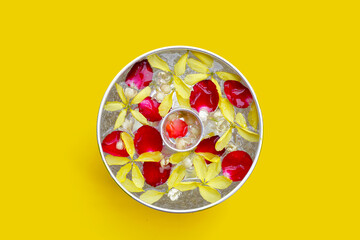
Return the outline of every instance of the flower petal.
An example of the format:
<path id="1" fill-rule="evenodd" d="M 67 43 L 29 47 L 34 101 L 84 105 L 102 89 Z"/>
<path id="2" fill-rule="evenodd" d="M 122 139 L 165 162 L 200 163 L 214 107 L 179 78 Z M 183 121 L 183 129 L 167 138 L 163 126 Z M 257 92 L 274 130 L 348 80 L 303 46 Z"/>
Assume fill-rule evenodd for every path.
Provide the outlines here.
<path id="1" fill-rule="evenodd" d="M 192 58 L 188 58 L 187 61 L 189 67 L 193 70 L 200 73 L 208 73 L 209 71 L 208 67 L 206 65 L 199 61 Z"/>
<path id="2" fill-rule="evenodd" d="M 121 157 L 113 156 L 109 154 L 105 156 L 105 159 L 109 166 L 110 165 L 123 165 L 129 162 L 130 161 L 129 159 L 125 157 Z"/>
<path id="3" fill-rule="evenodd" d="M 258 142 L 260 137 L 259 134 L 258 134 L 247 129 L 236 126 L 237 129 L 240 136 L 246 140 L 250 142 Z"/>
<path id="4" fill-rule="evenodd" d="M 146 97 L 143 101 L 138 104 L 138 109 L 141 114 L 149 121 L 153 122 L 160 121 L 162 118 L 159 113 L 159 111 L 158 109 L 160 105 L 160 103 L 150 97 Z"/>
<path id="5" fill-rule="evenodd" d="M 129 155 L 126 150 L 121 139 L 121 132 L 123 131 L 113 131 L 104 138 L 101 145 L 103 151 L 113 156 L 124 157 L 128 157 Z"/>
<path id="6" fill-rule="evenodd" d="M 138 188 L 134 183 L 134 182 L 129 179 L 126 178 L 125 181 L 122 182 L 122 186 L 126 189 L 131 192 L 142 192 L 145 191 L 141 188 Z"/>
<path id="7" fill-rule="evenodd" d="M 242 113 L 239 112 L 236 116 L 235 121 L 243 128 L 247 128 L 247 124 L 245 118 L 242 114 Z"/>
<path id="8" fill-rule="evenodd" d="M 219 106 L 220 109 L 225 119 L 229 122 L 233 123 L 234 121 L 235 113 L 233 105 L 230 103 L 228 99 L 220 97 Z"/>
<path id="9" fill-rule="evenodd" d="M 162 70 L 166 72 L 170 72 L 170 70 L 168 64 L 163 60 L 156 54 L 153 54 L 147 57 L 147 58 L 151 66 Z"/>
<path id="10" fill-rule="evenodd" d="M 213 132 L 211 132 L 205 136 L 204 139 L 205 139 L 215 136 L 215 133 Z"/>
<path id="11" fill-rule="evenodd" d="M 129 87 L 133 87 L 138 89 L 142 89 L 147 86 L 152 82 L 153 74 L 153 70 L 150 65 L 147 59 L 143 60 L 135 63 L 132 67 L 128 73 L 126 77 L 125 82 Z"/>
<path id="12" fill-rule="evenodd" d="M 216 110 L 218 106 L 219 100 L 219 96 L 218 91 L 215 84 L 210 80 L 202 80 L 194 85 L 190 95 L 190 103 L 191 107 L 196 109 L 199 112 L 203 109 L 209 112 L 212 112 Z"/>
<path id="13" fill-rule="evenodd" d="M 183 192 L 186 191 L 192 190 L 196 188 L 201 184 L 197 182 L 182 182 L 178 184 L 173 188 L 175 188 Z"/>
<path id="14" fill-rule="evenodd" d="M 184 81 L 185 83 L 189 85 L 193 85 L 199 82 L 200 81 L 205 80 L 209 75 L 210 74 L 205 74 L 201 73 L 199 74 L 189 74 L 185 76 Z"/>
<path id="15" fill-rule="evenodd" d="M 182 181 L 185 176 L 186 172 L 186 168 L 184 166 L 180 165 L 175 169 L 173 171 L 168 179 L 167 184 L 169 188 L 170 189 L 178 184 Z"/>
<path id="16" fill-rule="evenodd" d="M 250 105 L 253 100 L 253 97 L 249 89 L 240 82 L 235 80 L 228 80 L 224 82 L 224 92 L 227 98 L 231 103 L 233 105 L 238 108 L 246 108 Z"/>
<path id="17" fill-rule="evenodd" d="M 206 165 L 204 160 L 203 157 L 199 156 L 200 155 L 195 155 L 194 160 L 193 158 L 193 163 L 196 173 L 197 177 L 202 181 L 204 181 L 207 169 L 206 170 Z"/>
<path id="18" fill-rule="evenodd" d="M 188 53 L 185 53 L 185 54 L 181 56 L 177 63 L 175 64 L 174 68 L 174 72 L 176 76 L 179 76 L 184 74 L 185 72 L 186 65 L 186 61 L 188 56 Z"/>
<path id="19" fill-rule="evenodd" d="M 145 182 L 144 178 L 139 168 L 136 164 L 133 164 L 132 175 L 132 180 L 134 183 L 136 187 L 141 188 L 144 186 L 144 182 Z"/>
<path id="20" fill-rule="evenodd" d="M 214 154 L 218 156 L 222 156 L 224 154 L 225 150 L 225 149 L 220 150 L 222 151 L 216 151 L 215 146 L 216 142 L 220 139 L 220 136 L 216 135 L 212 132 L 211 132 L 199 143 L 195 150 L 196 153 L 201 153 L 199 152 L 206 153 L 210 153 Z M 202 157 L 207 157 L 205 156 L 204 156 Z"/>
<path id="21" fill-rule="evenodd" d="M 190 151 L 188 152 L 181 152 L 175 153 L 170 156 L 170 163 L 175 164 L 177 164 L 184 160 L 187 156 L 189 156 L 191 152 Z"/>
<path id="22" fill-rule="evenodd" d="M 128 133 L 124 132 L 121 133 L 121 138 L 125 146 L 125 148 L 129 154 L 129 156 L 130 156 L 132 160 L 135 152 L 135 150 L 134 143 L 132 138 Z"/>
<path id="23" fill-rule="evenodd" d="M 131 164 L 129 163 L 127 164 L 121 168 L 120 169 L 117 173 L 116 177 L 119 182 L 124 182 L 126 178 L 126 175 L 130 172 L 131 168 Z"/>
<path id="24" fill-rule="evenodd" d="M 126 104 L 128 103 L 128 101 L 124 93 L 123 89 L 119 84 L 115 83 L 116 89 L 119 96 L 123 103 Z"/>
<path id="25" fill-rule="evenodd" d="M 221 89 L 221 88 L 217 80 L 212 77 L 211 76 L 211 80 L 215 85 L 218 92 L 220 98 L 222 96 Z"/>
<path id="26" fill-rule="evenodd" d="M 105 110 L 108 111 L 117 111 L 122 109 L 126 106 L 121 102 L 115 101 L 111 102 L 107 102 L 104 107 Z"/>
<path id="27" fill-rule="evenodd" d="M 131 102 L 131 104 L 138 104 L 144 100 L 145 98 L 149 96 L 151 92 L 151 88 L 149 87 L 145 87 L 147 88 L 142 89 L 133 99 Z"/>
<path id="28" fill-rule="evenodd" d="M 216 177 L 220 173 L 221 169 L 221 163 L 219 162 L 214 162 L 216 163 L 211 163 L 208 167 L 207 172 L 205 178 L 205 182 L 207 182 L 212 179 Z"/>
<path id="29" fill-rule="evenodd" d="M 228 187 L 229 187 L 232 182 L 231 180 L 223 176 L 219 176 L 212 179 L 207 183 L 210 187 L 218 189 L 224 189 Z"/>
<path id="30" fill-rule="evenodd" d="M 210 187 L 206 186 L 204 186 L 200 185 L 199 188 L 200 195 L 207 201 L 211 203 L 213 203 L 221 199 L 221 194 L 216 190 Z"/>
<path id="31" fill-rule="evenodd" d="M 141 154 L 135 161 L 144 162 L 158 162 L 162 159 L 164 158 L 164 157 L 161 152 L 157 151 L 155 152 L 146 152 Z"/>
<path id="32" fill-rule="evenodd" d="M 116 121 L 115 122 L 114 129 L 117 129 L 118 128 L 124 123 L 127 111 L 127 109 L 123 109 L 119 114 Z"/>
<path id="33" fill-rule="evenodd" d="M 253 162 L 250 155 L 244 151 L 233 151 L 228 154 L 225 157 L 222 162 L 222 171 L 223 175 L 233 181 L 241 181 L 246 175 L 250 169 L 253 163 Z"/>
<path id="34" fill-rule="evenodd" d="M 143 126 L 142 126 L 135 132 L 134 139 L 135 148 L 137 153 L 140 154 L 147 152 L 154 152 L 159 151 L 161 152 L 163 148 L 163 141 L 160 132 L 155 128 L 151 126 L 145 125 Z"/>
<path id="35" fill-rule="evenodd" d="M 212 153 L 208 152 L 197 152 L 195 153 L 201 156 L 207 160 L 211 162 L 218 162 L 220 161 L 220 157 Z"/>
<path id="36" fill-rule="evenodd" d="M 172 167 L 172 164 L 161 165 L 161 163 L 159 162 L 144 162 L 143 165 L 143 175 L 145 179 L 145 182 L 151 186 L 155 187 L 159 186 L 163 184 L 167 181 L 170 176 L 171 171 Z"/>
<path id="37" fill-rule="evenodd" d="M 173 102 L 173 93 L 175 92 L 172 92 L 166 96 L 165 97 L 163 101 L 161 103 L 159 107 L 159 114 L 163 117 L 168 113 L 172 106 Z"/>
<path id="38" fill-rule="evenodd" d="M 181 97 L 181 95 L 176 92 L 176 96 L 179 104 L 181 107 L 191 109 L 190 102 L 189 103 L 189 98 L 185 99 L 186 98 Z"/>
<path id="39" fill-rule="evenodd" d="M 256 130 L 257 130 L 258 122 L 258 115 L 256 106 L 255 102 L 252 102 L 248 116 L 248 120 L 251 126 Z"/>
<path id="40" fill-rule="evenodd" d="M 134 118 L 139 122 L 144 125 L 148 125 L 148 121 L 147 120 L 139 111 L 130 109 L 130 111 Z"/>
<path id="41" fill-rule="evenodd" d="M 177 93 L 181 96 L 186 99 L 189 99 L 190 95 L 190 89 L 179 77 L 175 76 L 174 77 L 174 85 Z"/>
<path id="42" fill-rule="evenodd" d="M 160 198 L 166 193 L 162 192 L 159 192 L 155 190 L 149 190 L 147 191 L 140 196 L 140 199 L 145 202 L 151 204 L 159 200 L 160 200 Z"/>
<path id="43" fill-rule="evenodd" d="M 199 60 L 205 64 L 210 68 L 212 67 L 213 63 L 213 59 L 208 55 L 203 53 L 192 51 L 193 55 L 195 55 Z"/>
<path id="44" fill-rule="evenodd" d="M 232 128 L 230 127 L 220 139 L 216 142 L 215 147 L 216 150 L 219 151 L 226 147 L 229 142 L 230 142 L 232 135 Z"/>
<path id="45" fill-rule="evenodd" d="M 177 119 L 169 120 L 166 124 L 166 132 L 168 137 L 171 138 L 175 138 L 173 139 L 185 137 L 188 131 L 188 125 L 185 121 L 175 118 Z"/>
<path id="46" fill-rule="evenodd" d="M 232 80 L 241 81 L 241 77 L 235 74 L 230 73 L 226 72 L 216 72 L 216 73 L 219 77 L 220 78 L 225 81 L 228 80 Z"/>

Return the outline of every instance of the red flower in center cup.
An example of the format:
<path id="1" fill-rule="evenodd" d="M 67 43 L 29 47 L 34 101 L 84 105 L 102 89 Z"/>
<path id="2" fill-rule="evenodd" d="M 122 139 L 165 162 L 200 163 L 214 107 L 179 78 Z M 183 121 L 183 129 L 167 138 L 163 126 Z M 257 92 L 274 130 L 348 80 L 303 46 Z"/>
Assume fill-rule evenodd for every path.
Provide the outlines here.
<path id="1" fill-rule="evenodd" d="M 241 181 L 245 176 L 251 167 L 251 166 L 253 162 L 249 154 L 243 151 L 234 151 L 228 154 L 227 154 L 225 158 L 223 159 L 222 166 L 223 175 L 232 180 L 233 181 Z"/>
<path id="2" fill-rule="evenodd" d="M 165 183 L 169 177 L 170 175 L 172 164 L 170 163 L 162 168 L 161 164 L 158 162 L 145 162 L 143 165 L 143 174 L 146 183 L 154 187 L 158 186 Z"/>
<path id="3" fill-rule="evenodd" d="M 160 103 L 150 97 L 146 97 L 143 101 L 138 104 L 139 110 L 140 113 L 145 116 L 146 119 L 152 122 L 159 121 L 163 118 L 160 116 L 158 108 L 159 108 Z"/>
<path id="4" fill-rule="evenodd" d="M 188 130 L 188 126 L 186 122 L 180 119 L 175 119 L 166 123 L 166 130 L 169 137 L 170 138 L 178 138 L 183 137 L 187 134 Z"/>
<path id="5" fill-rule="evenodd" d="M 112 132 L 106 136 L 102 142 L 102 148 L 104 152 L 114 156 L 124 157 L 128 157 L 129 155 L 126 150 L 124 145 L 121 139 L 121 135 L 122 131 L 114 131 Z"/>
<path id="6" fill-rule="evenodd" d="M 230 103 L 236 107 L 241 108 L 247 108 L 253 100 L 250 90 L 243 85 L 239 82 L 237 81 L 229 80 L 224 82 L 224 91 Z"/>
<path id="7" fill-rule="evenodd" d="M 127 75 L 125 82 L 129 87 L 135 87 L 140 90 L 148 86 L 152 80 L 153 72 L 153 71 L 147 59 L 146 59 L 139 62 L 135 63 Z"/>
<path id="8" fill-rule="evenodd" d="M 145 152 L 151 152 L 162 151 L 163 145 L 162 139 L 160 134 L 158 130 L 153 127 L 145 125 L 141 127 L 140 127 L 135 134 L 134 138 L 134 142 L 135 148 L 138 154 L 141 154 Z"/>
<path id="9" fill-rule="evenodd" d="M 203 80 L 194 85 L 193 89 L 190 96 L 190 103 L 191 107 L 196 109 L 199 113 L 201 109 L 204 109 L 208 111 L 208 112 L 212 112 L 217 108 L 219 100 L 219 95 L 215 84 L 210 80 Z"/>

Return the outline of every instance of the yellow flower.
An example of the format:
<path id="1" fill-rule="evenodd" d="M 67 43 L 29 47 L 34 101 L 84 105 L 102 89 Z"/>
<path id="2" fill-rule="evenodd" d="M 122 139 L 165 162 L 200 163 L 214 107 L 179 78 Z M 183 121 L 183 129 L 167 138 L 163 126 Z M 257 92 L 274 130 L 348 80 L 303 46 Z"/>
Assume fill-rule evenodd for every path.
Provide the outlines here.
<path id="1" fill-rule="evenodd" d="M 186 191 L 188 191 L 196 188 L 200 185 L 199 184 L 198 182 L 182 182 L 185 176 L 186 172 L 186 168 L 182 165 L 178 165 L 172 172 L 169 177 L 167 181 L 167 185 L 168 187 L 166 191 L 162 192 L 155 190 L 152 189 L 147 191 L 140 196 L 140 199 L 147 203 L 151 204 L 161 199 L 163 195 L 168 194 L 169 198 L 175 200 L 172 195 L 174 191 L 170 191 L 174 188 L 181 192 Z"/>
<path id="2" fill-rule="evenodd" d="M 136 120 L 143 124 L 148 124 L 147 120 L 138 110 L 134 110 L 130 107 L 133 105 L 138 104 L 143 100 L 150 95 L 151 91 L 151 87 L 147 87 L 143 89 L 130 101 L 130 99 L 126 98 L 123 89 L 119 84 L 115 83 L 116 89 L 119 96 L 122 102 L 116 101 L 111 102 L 107 102 L 104 107 L 105 110 L 110 111 L 117 111 L 121 110 L 115 122 L 114 129 L 116 129 L 120 127 L 124 123 L 128 110 Z"/>
<path id="3" fill-rule="evenodd" d="M 219 103 L 219 107 L 225 119 L 230 123 L 230 127 L 217 142 L 214 148 L 218 151 L 222 150 L 223 148 L 227 146 L 231 139 L 232 135 L 232 131 L 235 127 L 237 129 L 240 136 L 246 140 L 252 142 L 258 142 L 260 137 L 258 133 L 250 131 L 247 126 L 246 120 L 245 120 L 244 116 L 240 113 L 238 113 L 235 117 L 235 113 L 233 105 L 231 104 L 227 98 L 220 97 Z"/>
<path id="4" fill-rule="evenodd" d="M 122 165 L 122 166 L 117 173 L 116 177 L 119 182 L 128 190 L 132 192 L 141 192 L 145 181 L 143 176 L 136 162 L 158 162 L 163 159 L 163 155 L 159 152 L 147 152 L 142 154 L 136 159 L 134 159 L 135 151 L 134 143 L 132 138 L 127 132 L 121 132 L 121 138 L 130 157 L 130 159 L 127 157 L 119 157 L 108 155 L 105 158 L 109 166 L 110 165 Z M 131 170 L 132 180 L 127 179 L 126 177 Z"/>
<path id="5" fill-rule="evenodd" d="M 221 169 L 221 162 L 214 162 L 206 166 L 205 159 L 198 155 L 194 158 L 193 162 L 197 176 L 201 181 L 202 183 L 198 185 L 200 194 L 205 200 L 212 203 L 217 201 L 221 199 L 221 194 L 216 189 L 224 189 L 230 186 L 232 182 L 231 180 L 223 176 L 219 176 Z"/>
<path id="6" fill-rule="evenodd" d="M 225 119 L 230 123 L 230 127 L 224 134 L 216 143 L 216 150 L 219 151 L 223 149 L 230 142 L 232 135 L 232 129 L 235 128 L 237 129 L 240 136 L 246 140 L 251 142 L 255 142 L 259 141 L 259 134 L 255 132 L 250 131 L 246 125 L 246 121 L 242 114 L 238 113 L 235 119 L 235 112 L 233 107 L 231 103 L 227 99 L 222 97 L 221 90 L 219 83 L 214 79 L 214 73 L 209 70 L 213 64 L 213 59 L 209 56 L 205 54 L 197 52 L 192 52 L 200 61 L 190 58 L 187 61 L 187 63 L 191 69 L 200 73 L 198 74 L 190 74 L 185 77 L 184 82 L 190 85 L 193 85 L 200 81 L 206 79 L 210 74 L 211 78 L 211 81 L 215 84 L 220 98 L 219 101 L 219 107 Z M 256 107 L 254 102 L 251 107 L 248 119 L 251 125 L 256 131 L 258 123 L 258 119 Z M 217 76 L 224 81 L 231 80 L 241 81 L 241 77 L 235 74 L 230 73 L 226 72 L 216 72 Z"/>
<path id="7" fill-rule="evenodd" d="M 177 167 L 173 170 L 167 181 L 168 188 L 165 192 L 161 192 L 153 189 L 147 191 L 140 196 L 140 199 L 147 203 L 152 204 L 157 201 L 161 199 L 166 193 L 172 201 L 176 200 L 179 196 L 174 196 L 174 193 L 180 195 L 179 190 L 180 192 L 192 190 L 199 187 L 200 191 L 204 191 L 203 188 L 207 189 L 207 186 L 201 186 L 201 182 L 194 182 L 182 181 L 186 174 L 186 168 L 183 164 L 179 164 L 180 163 L 187 158 L 190 154 L 194 155 L 194 159 L 203 159 L 203 156 L 207 158 L 208 160 L 213 161 L 218 165 L 215 166 L 220 166 L 220 157 L 210 153 L 198 153 L 194 154 L 193 151 L 183 152 L 173 154 L 170 158 L 170 162 L 174 164 L 178 164 Z M 218 181 L 222 179 L 214 178 L 219 174 L 220 170 L 218 171 L 210 170 L 214 167 L 213 163 L 209 165 L 209 176 L 211 181 L 207 184 L 212 184 L 216 187 L 217 186 L 221 187 L 227 184 L 221 183 L 224 185 L 219 185 Z M 221 181 L 224 182 L 231 182 L 229 179 Z M 198 178 L 202 181 L 205 179 Z M 206 167 L 205 163 L 204 161 L 205 169 Z"/>
<path id="8" fill-rule="evenodd" d="M 157 68 L 161 70 L 166 72 L 170 72 L 173 76 L 171 81 L 169 84 L 173 83 L 177 98 L 180 105 L 185 108 L 190 108 L 189 97 L 190 99 L 190 89 L 179 76 L 185 72 L 188 55 L 188 51 L 183 55 L 182 55 L 174 67 L 174 71 L 170 70 L 170 69 L 167 63 L 157 55 L 153 54 L 148 57 L 148 61 L 153 68 Z M 161 116 L 165 116 L 171 108 L 173 103 L 173 95 L 174 91 L 167 89 L 170 93 L 165 96 L 159 107 L 159 112 Z"/>

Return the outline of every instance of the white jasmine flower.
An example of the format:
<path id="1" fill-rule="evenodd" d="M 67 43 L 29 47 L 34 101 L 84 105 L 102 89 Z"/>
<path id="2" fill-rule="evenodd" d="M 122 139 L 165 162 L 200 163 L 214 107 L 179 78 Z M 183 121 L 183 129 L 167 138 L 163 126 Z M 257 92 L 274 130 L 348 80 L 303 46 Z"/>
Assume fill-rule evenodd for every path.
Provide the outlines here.
<path id="1" fill-rule="evenodd" d="M 122 126 L 123 128 L 131 132 L 134 124 L 134 120 L 132 118 L 130 119 L 125 119 L 125 120 Z"/>
<path id="2" fill-rule="evenodd" d="M 155 78 L 156 81 L 159 82 L 164 83 L 168 83 L 170 81 L 172 76 L 171 77 L 171 73 L 160 71 L 162 72 L 157 73 L 157 74 Z"/>
<path id="3" fill-rule="evenodd" d="M 162 92 L 166 94 L 170 93 L 172 89 L 171 89 L 170 85 L 166 84 L 162 84 L 160 88 Z"/>
<path id="4" fill-rule="evenodd" d="M 135 89 L 128 87 L 126 88 L 124 93 L 127 99 L 131 99 L 135 97 L 137 93 L 137 91 Z"/>
<path id="5" fill-rule="evenodd" d="M 161 166 L 164 167 L 169 164 L 169 160 L 167 157 L 165 160 L 165 158 L 161 160 L 160 163 Z"/>
<path id="6" fill-rule="evenodd" d="M 183 161 L 183 163 L 184 167 L 188 169 L 192 168 L 193 164 L 193 163 L 190 157 L 186 157 Z"/>
<path id="7" fill-rule="evenodd" d="M 200 117 L 201 121 L 206 122 L 208 118 L 209 112 L 207 110 L 203 109 L 201 109 L 199 113 L 199 119 Z"/>
<path id="8" fill-rule="evenodd" d="M 158 102 L 162 102 L 164 100 L 165 96 L 165 94 L 161 92 L 157 92 L 155 96 L 155 98 Z"/>
<path id="9" fill-rule="evenodd" d="M 180 197 L 181 193 L 182 192 L 177 189 L 173 188 L 168 192 L 168 197 L 169 197 L 171 201 L 175 201 L 176 200 Z"/>

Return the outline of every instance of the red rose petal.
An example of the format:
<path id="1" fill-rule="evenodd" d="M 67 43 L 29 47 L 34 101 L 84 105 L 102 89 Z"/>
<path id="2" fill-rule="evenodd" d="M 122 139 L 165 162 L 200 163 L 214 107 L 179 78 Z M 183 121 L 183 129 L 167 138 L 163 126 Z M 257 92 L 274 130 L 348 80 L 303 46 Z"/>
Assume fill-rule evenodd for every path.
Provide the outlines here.
<path id="1" fill-rule="evenodd" d="M 215 146 L 216 142 L 220 139 L 220 137 L 216 135 L 209 138 L 204 139 L 200 142 L 195 150 L 195 152 L 208 152 L 216 155 L 221 156 L 224 154 L 225 151 L 225 147 L 224 149 L 220 151 L 216 151 Z M 211 162 L 207 160 L 205 160 L 207 164 L 210 164 Z"/>
<path id="2" fill-rule="evenodd" d="M 215 146 L 216 142 L 221 138 L 217 135 L 209 138 L 203 139 L 198 145 L 195 151 L 196 152 L 207 152 L 220 156 L 222 156 L 225 151 L 225 147 L 224 149 L 220 151 L 216 151 Z"/>
<path id="3" fill-rule="evenodd" d="M 228 99 L 235 107 L 242 108 L 246 108 L 250 105 L 253 100 L 250 90 L 243 85 L 239 82 L 237 81 L 229 80 L 224 82 L 224 91 Z"/>
<path id="4" fill-rule="evenodd" d="M 188 130 L 188 126 L 185 121 L 184 121 L 180 119 L 175 119 L 171 121 L 169 121 L 166 125 L 166 130 L 169 137 L 170 138 L 178 138 L 183 137 L 187 134 Z"/>
<path id="5" fill-rule="evenodd" d="M 146 97 L 143 101 L 138 104 L 139 110 L 140 113 L 145 116 L 146 119 L 152 122 L 159 121 L 163 118 L 160 116 L 158 108 L 159 108 L 160 103 L 150 97 Z"/>
<path id="6" fill-rule="evenodd" d="M 143 174 L 146 183 L 154 187 L 158 186 L 165 183 L 169 177 L 170 175 L 172 164 L 170 163 L 162 168 L 161 164 L 158 162 L 146 162 L 144 163 L 143 164 Z"/>
<path id="7" fill-rule="evenodd" d="M 135 87 L 140 90 L 146 87 L 151 83 L 153 74 L 153 71 L 147 59 L 146 59 L 139 62 L 135 63 L 127 75 L 125 83 L 130 87 Z"/>
<path id="8" fill-rule="evenodd" d="M 126 157 L 130 156 L 129 155 L 126 150 L 125 147 L 121 150 L 117 149 L 116 146 L 119 141 L 122 141 L 120 135 L 122 131 L 113 131 L 113 132 L 107 135 L 104 139 L 102 143 L 102 148 L 104 152 L 110 154 L 114 156 Z"/>
<path id="9" fill-rule="evenodd" d="M 234 151 L 230 153 L 223 159 L 222 166 L 223 175 L 232 180 L 233 181 L 241 181 L 245 176 L 251 167 L 251 166 L 253 162 L 249 154 L 243 151 Z"/>
<path id="10" fill-rule="evenodd" d="M 149 152 L 162 151 L 163 145 L 162 139 L 160 134 L 158 130 L 153 127 L 145 125 L 141 127 L 140 127 L 135 134 L 134 138 L 134 142 L 135 148 L 138 154 L 141 154 L 145 152 Z"/>
<path id="11" fill-rule="evenodd" d="M 201 109 L 204 109 L 210 112 L 214 111 L 217 108 L 219 100 L 219 95 L 215 84 L 210 80 L 203 80 L 194 85 L 193 89 L 190 96 L 190 103 L 191 107 L 196 109 L 199 113 Z"/>

